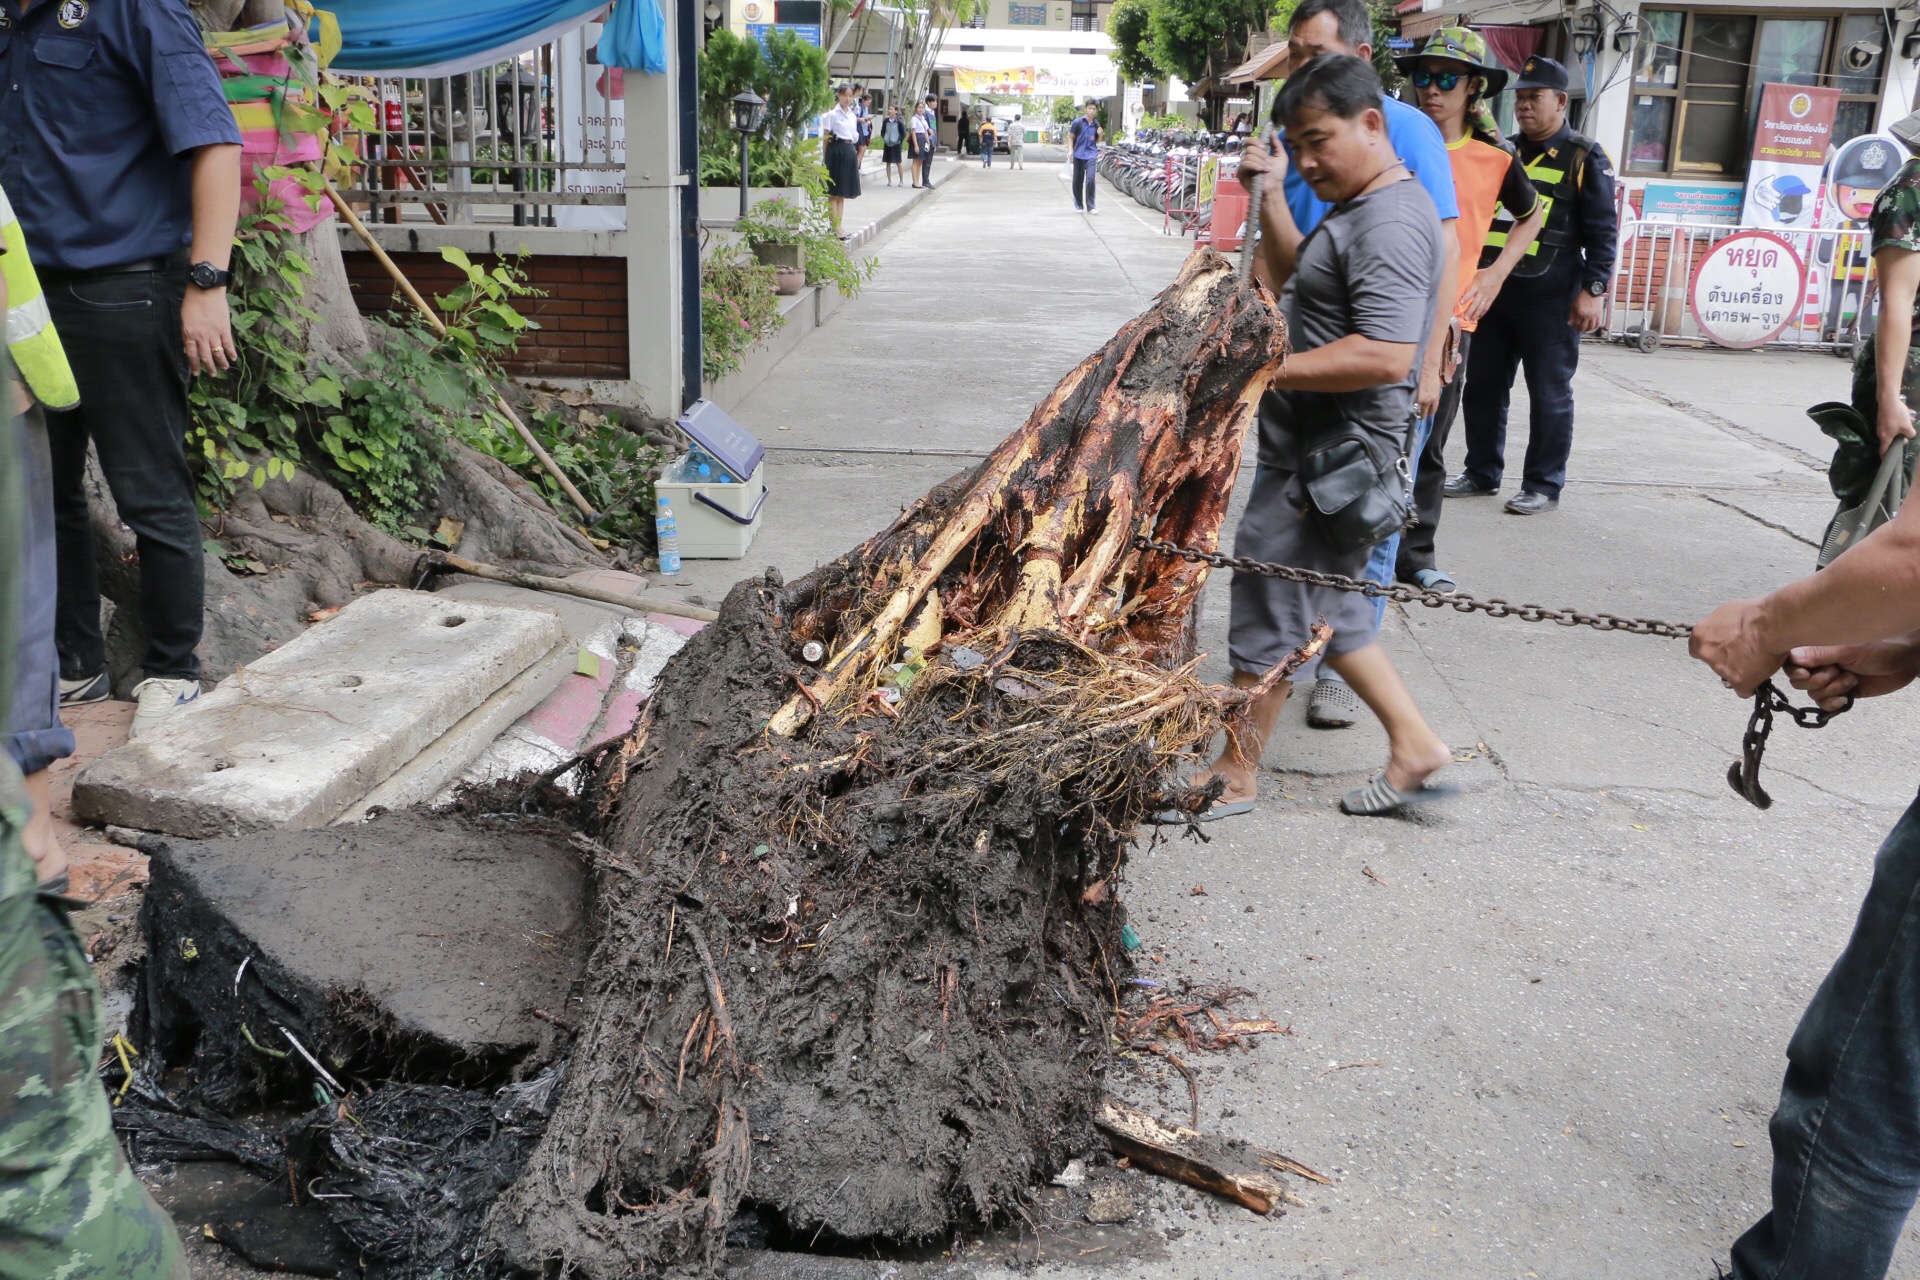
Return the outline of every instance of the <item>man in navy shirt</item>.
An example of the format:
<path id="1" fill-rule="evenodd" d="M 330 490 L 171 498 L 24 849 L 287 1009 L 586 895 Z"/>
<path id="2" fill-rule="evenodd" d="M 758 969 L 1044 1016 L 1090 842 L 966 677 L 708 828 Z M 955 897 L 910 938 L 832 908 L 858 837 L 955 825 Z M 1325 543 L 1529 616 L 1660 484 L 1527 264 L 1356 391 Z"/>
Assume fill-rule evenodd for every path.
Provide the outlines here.
<path id="1" fill-rule="evenodd" d="M 1097 104 L 1090 99 L 1085 103 L 1083 116 L 1073 121 L 1070 132 L 1073 170 L 1072 182 L 1073 196 L 1076 208 L 1090 214 L 1096 214 L 1095 202 L 1097 175 L 1098 144 L 1101 136 L 1101 129 L 1097 119 Z"/>
<path id="2" fill-rule="evenodd" d="M 1409 461 L 1416 462 L 1432 428 L 1432 417 L 1444 380 L 1440 365 L 1457 289 L 1459 249 L 1455 233 L 1458 210 L 1449 155 L 1438 127 L 1423 112 L 1389 95 L 1383 99 L 1388 136 L 1398 157 L 1431 197 L 1443 229 L 1443 270 L 1432 340 L 1427 346 L 1414 403 L 1418 416 Z M 1297 67 L 1322 54 L 1343 54 L 1371 61 L 1372 18 L 1364 0 L 1301 0 L 1289 22 L 1290 65 Z M 1318 197 L 1293 165 L 1284 165 L 1284 201 L 1262 201 L 1266 234 L 1274 235 L 1289 261 L 1303 239 L 1319 226 L 1333 206 Z M 1361 701 L 1330 669 L 1317 680 L 1309 700 L 1308 722 L 1318 728 L 1345 728 L 1355 724 Z M 1377 546 L 1363 576 L 1384 586 L 1393 582 L 1399 539 L 1398 534 Z M 1239 169 L 1244 182 L 1269 169 L 1269 158 L 1250 146 Z M 1261 401 L 1263 419 L 1279 413 L 1279 401 L 1270 394 Z M 1384 616 L 1384 600 L 1376 600 L 1376 622 Z"/>
<path id="3" fill-rule="evenodd" d="M 226 369 L 236 355 L 225 292 L 240 195 L 240 135 L 186 0 L 0 0 L 0 62 L 6 69 L 0 104 L 0 174 L 24 229 L 55 326 L 64 338 L 82 398 L 77 410 L 50 414 L 59 570 L 58 632 L 63 700 L 69 705 L 108 697 L 98 580 L 83 478 L 91 438 L 120 517 L 136 535 L 146 647 L 133 731 L 136 736 L 197 695 L 204 592 L 201 535 L 191 473 L 185 457 L 188 382 L 192 374 Z"/>

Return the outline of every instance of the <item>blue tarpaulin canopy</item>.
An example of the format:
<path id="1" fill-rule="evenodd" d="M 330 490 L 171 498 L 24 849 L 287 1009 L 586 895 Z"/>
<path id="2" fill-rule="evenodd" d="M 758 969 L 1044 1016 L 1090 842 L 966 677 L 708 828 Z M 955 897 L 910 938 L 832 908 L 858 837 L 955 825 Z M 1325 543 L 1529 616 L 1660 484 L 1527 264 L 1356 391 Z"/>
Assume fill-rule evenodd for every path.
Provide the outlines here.
<path id="1" fill-rule="evenodd" d="M 320 0 L 320 6 L 337 16 L 343 43 L 331 69 L 350 74 L 444 76 L 478 68 L 542 44 L 602 14 L 608 0 Z M 623 0 L 620 7 L 633 12 L 615 18 L 659 20 L 658 0 Z"/>

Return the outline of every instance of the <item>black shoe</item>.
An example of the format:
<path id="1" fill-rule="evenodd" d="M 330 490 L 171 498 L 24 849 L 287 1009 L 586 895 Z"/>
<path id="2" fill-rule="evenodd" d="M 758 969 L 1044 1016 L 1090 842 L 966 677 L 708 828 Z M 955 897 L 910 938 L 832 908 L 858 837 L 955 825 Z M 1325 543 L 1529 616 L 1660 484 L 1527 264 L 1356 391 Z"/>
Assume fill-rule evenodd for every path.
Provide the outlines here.
<path id="1" fill-rule="evenodd" d="M 1558 498 L 1542 494 L 1524 491 L 1507 501 L 1504 510 L 1510 514 L 1533 515 L 1556 509 L 1558 504 Z"/>
<path id="2" fill-rule="evenodd" d="M 104 670 L 91 676 L 74 679 L 61 678 L 59 682 L 59 704 L 63 707 L 72 707 L 106 701 L 111 696 L 111 681 Z"/>
<path id="3" fill-rule="evenodd" d="M 1477 483 L 1468 474 L 1463 474 L 1448 478 L 1443 487 L 1443 495 L 1448 498 L 1476 496 L 1495 496 L 1498 491 L 1497 486 L 1484 486 Z"/>

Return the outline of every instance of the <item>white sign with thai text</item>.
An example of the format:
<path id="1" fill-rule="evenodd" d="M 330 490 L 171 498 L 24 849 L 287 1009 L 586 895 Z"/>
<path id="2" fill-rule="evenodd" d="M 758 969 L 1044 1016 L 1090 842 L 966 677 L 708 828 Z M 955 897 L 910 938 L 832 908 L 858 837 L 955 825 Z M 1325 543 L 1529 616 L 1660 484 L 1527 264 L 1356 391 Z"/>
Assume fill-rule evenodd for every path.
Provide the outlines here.
<path id="1" fill-rule="evenodd" d="M 1694 272 L 1689 291 L 1690 310 L 1703 335 L 1718 345 L 1733 348 L 1754 348 L 1773 340 L 1788 327 L 1799 307 L 1804 284 L 1802 261 L 1788 241 L 1768 232 L 1748 231 L 1735 234 L 1713 245 Z"/>

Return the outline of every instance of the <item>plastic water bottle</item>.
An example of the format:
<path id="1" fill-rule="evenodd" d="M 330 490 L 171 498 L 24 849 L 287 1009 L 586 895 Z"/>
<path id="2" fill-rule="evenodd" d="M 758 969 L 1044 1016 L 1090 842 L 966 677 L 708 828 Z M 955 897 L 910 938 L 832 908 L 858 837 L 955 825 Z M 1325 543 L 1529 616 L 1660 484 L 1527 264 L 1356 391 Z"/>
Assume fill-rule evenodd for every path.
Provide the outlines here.
<path id="1" fill-rule="evenodd" d="M 656 510 L 657 557 L 660 571 L 664 574 L 676 574 L 681 571 L 682 565 L 677 536 L 677 523 L 669 501 L 664 495 L 656 495 Z"/>
<path id="2" fill-rule="evenodd" d="M 693 446 L 689 451 L 686 461 L 688 480 L 711 483 L 729 482 L 733 479 L 730 473 L 711 455 L 698 446 Z"/>

